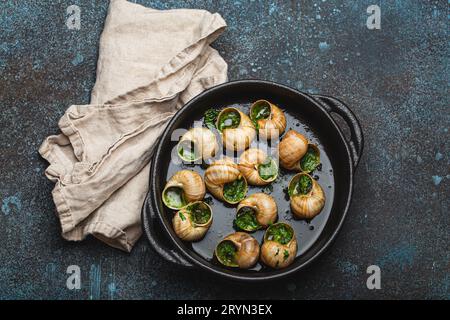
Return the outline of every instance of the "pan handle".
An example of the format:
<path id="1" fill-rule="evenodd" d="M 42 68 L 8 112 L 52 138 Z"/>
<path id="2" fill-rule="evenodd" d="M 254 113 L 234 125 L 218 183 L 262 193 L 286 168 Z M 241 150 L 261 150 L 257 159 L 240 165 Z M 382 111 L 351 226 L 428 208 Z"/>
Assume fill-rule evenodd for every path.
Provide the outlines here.
<path id="1" fill-rule="evenodd" d="M 149 193 L 148 193 L 144 202 L 142 210 L 142 220 L 143 230 L 146 235 L 149 242 L 152 248 L 162 257 L 166 260 L 180 266 L 188 268 L 193 268 L 194 266 L 182 256 L 173 248 L 168 244 L 166 239 L 162 239 L 163 235 L 158 235 L 157 225 L 158 223 L 157 218 L 151 205 L 149 199 Z"/>
<path id="2" fill-rule="evenodd" d="M 354 113 L 350 110 L 348 106 L 341 101 L 333 97 L 322 95 L 313 95 L 329 113 L 333 112 L 341 116 L 345 121 L 349 127 L 351 136 L 348 142 L 350 147 L 353 163 L 354 167 L 356 168 L 361 158 L 364 146 L 364 139 L 362 129 L 360 124 Z"/>

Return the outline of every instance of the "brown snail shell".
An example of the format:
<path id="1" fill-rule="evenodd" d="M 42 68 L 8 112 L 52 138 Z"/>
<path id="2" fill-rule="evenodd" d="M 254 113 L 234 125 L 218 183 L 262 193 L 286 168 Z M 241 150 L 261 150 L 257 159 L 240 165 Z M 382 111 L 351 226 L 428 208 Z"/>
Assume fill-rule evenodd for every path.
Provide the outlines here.
<path id="1" fill-rule="evenodd" d="M 256 220 L 262 229 L 266 229 L 268 226 L 276 221 L 278 216 L 278 212 L 277 205 L 275 201 L 271 196 L 264 193 L 255 193 L 246 198 L 240 202 L 237 208 L 237 216 L 243 208 L 251 208 L 254 212 Z M 251 232 L 256 230 L 249 230 L 245 229 L 245 231 Z"/>
<path id="2" fill-rule="evenodd" d="M 196 201 L 184 207 L 173 216 L 172 222 L 174 230 L 177 235 L 181 240 L 190 242 L 197 241 L 203 238 L 210 227 L 212 223 L 213 219 L 213 213 L 211 207 L 207 203 L 200 201 Z M 197 206 L 204 210 L 208 210 L 210 215 L 208 220 L 205 222 L 200 222 L 196 220 L 196 217 L 192 210 L 196 208 L 194 207 Z"/>
<path id="3" fill-rule="evenodd" d="M 246 233 L 242 232 L 236 232 L 225 237 L 217 246 L 215 251 L 215 255 L 218 261 L 222 264 L 229 267 L 237 267 L 243 269 L 247 269 L 253 267 L 257 262 L 259 258 L 260 254 L 260 248 L 259 244 L 256 239 Z M 235 253 L 233 257 L 230 261 L 221 256 L 219 248 L 219 245 L 225 242 L 232 243 L 235 249 Z"/>
<path id="4" fill-rule="evenodd" d="M 271 183 L 277 178 L 278 174 L 278 168 L 274 160 L 269 158 L 264 151 L 256 148 L 252 148 L 243 152 L 240 157 L 239 164 L 239 169 L 250 185 L 263 186 Z M 277 174 L 270 178 L 266 180 L 260 176 L 259 167 L 268 162 L 266 161 L 271 161 L 276 168 Z"/>
<path id="5" fill-rule="evenodd" d="M 234 201 L 229 200 L 224 198 L 224 188 L 226 184 L 231 183 L 239 179 L 243 179 L 245 184 L 245 188 L 244 197 L 247 192 L 247 182 L 239 170 L 238 165 L 233 162 L 230 158 L 226 157 L 215 161 L 206 169 L 205 174 L 205 183 L 208 190 L 213 196 L 220 200 L 233 204 L 238 203 L 241 199 Z"/>
<path id="6" fill-rule="evenodd" d="M 217 141 L 215 134 L 207 128 L 197 127 L 192 128 L 182 136 L 178 145 L 177 152 L 179 156 L 182 160 L 191 162 L 196 161 L 202 159 L 207 160 L 214 157 L 219 147 Z M 191 159 L 185 157 L 181 152 L 181 146 L 185 143 L 189 143 L 193 144 L 194 153 L 195 157 Z"/>
<path id="7" fill-rule="evenodd" d="M 264 238 L 264 242 L 261 248 L 261 259 L 264 264 L 275 269 L 281 269 L 286 267 L 290 265 L 294 260 L 296 256 L 297 252 L 297 242 L 296 237 L 294 231 L 291 226 L 285 223 L 280 222 L 270 226 L 266 231 Z M 292 237 L 289 242 L 284 244 L 269 238 L 269 234 L 272 228 L 275 228 L 281 225 L 290 229 L 292 233 Z"/>
<path id="8" fill-rule="evenodd" d="M 240 120 L 239 125 L 235 128 L 227 128 L 223 129 L 222 134 L 222 142 L 224 146 L 227 150 L 237 151 L 241 151 L 247 149 L 256 136 L 256 130 L 253 123 L 248 116 L 236 108 L 229 107 L 222 110 L 219 114 L 217 118 L 216 127 L 219 128 L 219 123 L 221 116 L 228 112 L 236 112 L 240 115 Z"/>
<path id="9" fill-rule="evenodd" d="M 325 196 L 324 192 L 322 188 L 316 180 L 306 173 L 299 173 L 293 177 L 290 183 L 288 188 L 290 197 L 290 205 L 293 213 L 297 218 L 302 219 L 311 219 L 320 213 L 323 208 L 325 204 Z M 311 181 L 311 186 L 309 190 L 306 194 L 296 193 L 292 191 L 295 187 L 294 185 L 302 176 L 306 176 Z"/>
<path id="10" fill-rule="evenodd" d="M 254 102 L 250 109 L 250 114 L 253 121 L 257 122 L 258 126 L 258 132 L 260 137 L 266 140 L 270 140 L 273 138 L 277 138 L 285 131 L 286 127 L 286 118 L 283 111 L 278 107 L 272 103 L 266 100 L 259 100 Z M 269 115 L 265 118 L 261 119 L 257 119 L 253 118 L 254 109 L 261 105 L 263 104 L 269 107 L 270 111 Z"/>
<path id="11" fill-rule="evenodd" d="M 280 165 L 284 168 L 290 170 L 300 170 L 299 162 L 306 153 L 308 149 L 308 140 L 301 134 L 293 130 L 289 130 L 283 138 L 279 144 L 279 157 Z"/>
<path id="12" fill-rule="evenodd" d="M 170 178 L 165 187 L 162 193 L 162 199 L 164 203 L 168 208 L 176 210 L 179 209 L 192 202 L 198 201 L 203 199 L 206 192 L 205 185 L 201 176 L 197 172 L 189 170 L 182 170 L 177 172 Z M 169 196 L 174 193 L 178 194 L 180 199 L 178 199 L 175 201 Z"/>

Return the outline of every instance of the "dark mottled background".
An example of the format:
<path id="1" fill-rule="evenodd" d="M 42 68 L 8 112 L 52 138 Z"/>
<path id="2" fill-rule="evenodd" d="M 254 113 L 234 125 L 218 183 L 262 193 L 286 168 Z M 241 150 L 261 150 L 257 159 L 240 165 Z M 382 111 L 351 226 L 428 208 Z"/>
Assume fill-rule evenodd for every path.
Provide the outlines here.
<path id="1" fill-rule="evenodd" d="M 0 5 L 0 99 L 1 103 L 0 180 L 0 298 L 98 299 L 251 298 L 289 299 L 338 298 L 450 298 L 449 249 L 449 197 L 450 193 L 449 146 L 449 3 L 445 1 L 387 1 L 374 0 L 352 1 L 326 0 L 306 1 L 175 1 L 137 1 L 155 8 L 202 8 L 222 14 L 230 27 L 214 45 L 229 63 L 230 79 L 259 78 L 280 82 L 307 92 L 329 94 L 340 98 L 348 103 L 362 122 L 366 139 L 365 152 L 356 176 L 356 189 L 348 219 L 332 249 L 308 270 L 278 283 L 256 286 L 224 282 L 198 271 L 190 272 L 178 269 L 157 256 L 143 238 L 129 255 L 91 239 L 80 243 L 63 242 L 51 197 L 52 184 L 43 176 L 47 164 L 39 156 L 37 150 L 44 138 L 57 132 L 57 122 L 69 105 L 88 103 L 95 78 L 98 43 L 108 5 L 107 1 L 78 1 L 74 0 L 36 1 L 2 1 Z M 82 30 L 70 32 L 65 25 L 66 7 L 77 3 L 82 9 Z M 82 290 L 69 291 L 66 287 L 66 267 L 73 264 L 80 265 L 82 272 Z M 373 264 L 380 265 L 382 272 L 382 290 L 369 291 L 366 287 L 366 267 Z M 382 12 L 382 30 L 367 30 L 367 8 L 371 4 L 380 4 Z"/>

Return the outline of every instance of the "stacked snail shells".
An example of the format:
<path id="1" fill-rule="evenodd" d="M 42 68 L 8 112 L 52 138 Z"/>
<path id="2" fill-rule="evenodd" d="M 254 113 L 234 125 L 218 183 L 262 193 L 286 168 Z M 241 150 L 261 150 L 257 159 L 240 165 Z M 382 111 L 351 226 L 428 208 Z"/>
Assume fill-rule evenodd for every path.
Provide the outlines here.
<path id="1" fill-rule="evenodd" d="M 162 199 L 164 204 L 169 208 L 177 211 L 172 220 L 173 227 L 175 232 L 179 238 L 185 241 L 197 241 L 203 238 L 212 223 L 213 215 L 211 207 L 206 203 L 201 201 L 204 197 L 206 192 L 204 182 L 201 176 L 196 172 L 189 170 L 181 170 L 174 174 L 167 183 L 162 193 Z"/>
<path id="2" fill-rule="evenodd" d="M 229 206 L 236 206 L 233 226 L 236 231 L 219 241 L 214 251 L 214 256 L 217 262 L 225 267 L 247 269 L 252 268 L 259 261 L 269 267 L 276 269 L 285 268 L 292 264 L 296 256 L 298 247 L 296 235 L 292 226 L 284 222 L 278 222 L 278 210 L 276 200 L 266 193 L 258 192 L 247 196 L 248 186 L 263 187 L 272 183 L 277 179 L 279 172 L 278 163 L 265 151 L 250 146 L 257 136 L 263 140 L 272 142 L 283 134 L 287 125 L 285 114 L 278 106 L 266 100 L 258 100 L 252 104 L 248 115 L 233 107 L 228 107 L 221 110 L 210 109 L 205 113 L 204 122 L 207 128 L 191 128 L 181 138 L 177 146 L 177 154 L 184 162 L 193 163 L 199 160 L 209 160 L 203 177 L 193 170 L 182 170 L 175 173 L 167 182 L 162 194 L 162 200 L 167 207 L 175 211 L 172 221 L 174 231 L 181 240 L 190 242 L 199 241 L 205 236 L 213 222 L 213 208 L 203 200 L 207 191 L 218 200 Z M 279 142 L 279 165 L 284 169 L 297 172 L 289 183 L 288 190 L 291 210 L 294 216 L 300 219 L 311 219 L 320 213 L 325 203 L 325 195 L 320 185 L 310 175 L 320 164 L 320 152 L 316 145 L 309 143 L 308 139 L 294 130 L 289 130 Z M 219 145 L 216 137 L 220 137 L 224 150 L 241 153 L 236 162 L 230 157 L 218 155 Z M 264 230 L 264 236 L 261 244 L 250 234 L 259 230 Z"/>
<path id="3" fill-rule="evenodd" d="M 293 177 L 288 186 L 288 192 L 290 199 L 290 206 L 295 217 L 302 219 L 312 219 L 321 212 L 325 204 L 325 195 L 321 186 L 309 174 L 317 168 L 320 164 L 320 152 L 316 145 L 310 144 L 306 138 L 301 134 L 293 130 L 289 130 L 279 144 L 279 153 L 280 165 L 287 170 L 301 171 Z"/>

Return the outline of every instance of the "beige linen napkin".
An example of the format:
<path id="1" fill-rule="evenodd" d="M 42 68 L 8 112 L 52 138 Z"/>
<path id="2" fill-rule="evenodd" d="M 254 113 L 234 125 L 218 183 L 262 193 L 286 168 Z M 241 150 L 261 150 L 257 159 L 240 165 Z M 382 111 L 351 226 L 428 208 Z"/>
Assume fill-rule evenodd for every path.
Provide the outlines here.
<path id="1" fill-rule="evenodd" d="M 206 11 L 185 9 L 161 11 L 148 8 L 122 0 L 112 0 L 101 38 L 96 82 L 89 105 L 72 105 L 59 121 L 60 135 L 47 137 L 38 152 L 50 163 L 45 175 L 56 184 L 52 193 L 62 228 L 62 236 L 68 240 L 81 240 L 91 234 L 109 245 L 129 252 L 141 235 L 140 212 L 148 187 L 149 164 L 155 143 L 168 121 L 181 106 L 205 89 L 227 81 L 227 65 L 217 52 L 209 46 L 223 31 L 226 24 L 219 14 L 212 14 Z"/>

